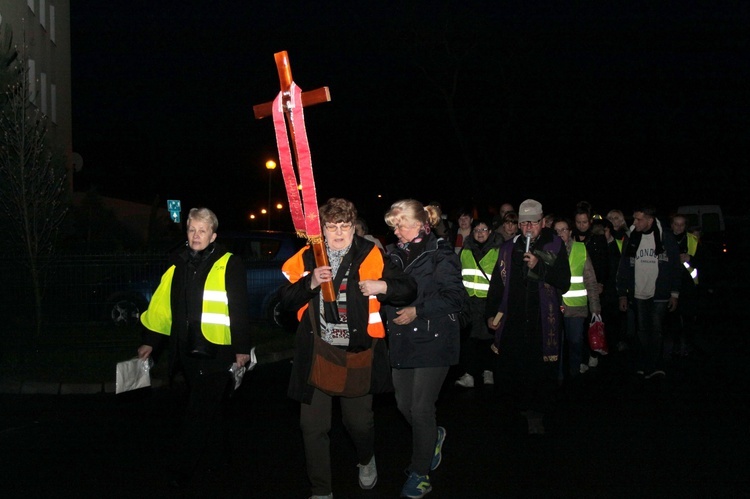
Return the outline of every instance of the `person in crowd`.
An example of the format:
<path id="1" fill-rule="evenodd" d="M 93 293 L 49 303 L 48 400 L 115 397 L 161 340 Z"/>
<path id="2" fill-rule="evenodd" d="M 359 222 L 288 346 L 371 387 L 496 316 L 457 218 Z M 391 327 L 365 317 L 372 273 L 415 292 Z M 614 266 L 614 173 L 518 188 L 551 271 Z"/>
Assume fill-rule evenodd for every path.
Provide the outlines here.
<path id="1" fill-rule="evenodd" d="M 357 235 L 373 242 L 376 246 L 376 247 L 382 251 L 385 251 L 383 246 L 380 240 L 374 236 L 369 233 L 369 228 L 365 220 L 361 217 L 357 217 L 355 224 L 355 231 Z"/>
<path id="2" fill-rule="evenodd" d="M 505 214 L 501 224 L 496 228 L 493 229 L 493 234 L 495 235 L 495 239 L 499 239 L 501 243 L 512 239 L 518 235 L 518 214 L 512 211 Z"/>
<path id="3" fill-rule="evenodd" d="M 432 490 L 429 473 L 437 468 L 442 458 L 442 447 L 447 433 L 444 427 L 436 425 L 436 401 L 450 366 L 459 362 L 459 316 L 466 298 L 466 291 L 462 282 L 460 261 L 448 241 L 436 237 L 431 228 L 439 221 L 439 212 L 432 206 L 424 206 L 414 199 L 404 199 L 394 203 L 385 215 L 385 222 L 392 228 L 399 241 L 398 246 L 389 256 L 394 263 L 417 281 L 418 293 L 416 300 L 404 307 L 386 306 L 391 364 L 397 407 L 412 428 L 412 450 L 407 479 L 401 491 L 401 497 L 420 498 Z"/>
<path id="4" fill-rule="evenodd" d="M 187 218 L 187 245 L 171 255 L 171 264 L 153 295 L 148 308 L 139 318 L 144 327 L 142 344 L 138 349 L 139 359 L 156 358 L 168 347 L 171 376 L 181 369 L 188 387 L 188 399 L 183 422 L 170 468 L 170 483 L 177 487 L 184 487 L 197 471 L 203 454 L 207 454 L 202 469 L 216 472 L 229 466 L 228 457 L 232 455 L 224 415 L 234 383 L 230 370 L 233 364 L 243 368 L 251 359 L 251 329 L 245 267 L 240 258 L 230 253 L 217 242 L 218 218 L 209 208 L 191 208 Z"/>
<path id="5" fill-rule="evenodd" d="M 613 230 L 612 235 L 615 239 L 622 240 L 626 237 L 630 235 L 630 229 L 628 226 L 622 211 L 618 209 L 612 209 L 606 214 L 606 219 L 611 222 L 613 226 Z"/>
<path id="6" fill-rule="evenodd" d="M 378 392 L 389 383 L 389 370 L 385 338 L 385 329 L 380 312 L 380 302 L 401 306 L 411 303 L 416 295 L 416 282 L 383 256 L 372 241 L 356 235 L 354 228 L 358 213 L 353 203 L 341 198 L 330 198 L 319 210 L 329 265 L 317 265 L 311 245 L 306 246 L 284 263 L 281 269 L 290 283 L 280 289 L 281 304 L 285 310 L 296 311 L 300 322 L 295 338 L 293 365 L 288 390 L 288 397 L 300 402 L 300 425 L 302 432 L 308 477 L 312 486 L 312 497 L 316 499 L 333 497 L 329 433 L 331 426 L 333 396 L 310 384 L 314 335 L 318 335 L 325 342 L 348 352 L 359 352 L 373 348 L 371 392 L 359 397 L 339 397 L 343 422 L 354 443 L 358 461 L 360 488 L 372 489 L 377 481 L 377 470 L 374 452 L 374 420 L 372 406 L 373 392 Z M 333 283 L 338 318 L 333 321 L 326 317 L 321 284 Z"/>
<path id="7" fill-rule="evenodd" d="M 432 201 L 428 204 L 438 210 L 440 214 L 440 220 L 434 228 L 434 232 L 438 238 L 442 238 L 450 241 L 454 241 L 455 235 L 454 236 L 455 231 L 454 224 L 448 218 L 446 213 L 444 212 L 440 203 L 436 201 Z"/>
<path id="8" fill-rule="evenodd" d="M 471 212 L 467 209 L 461 209 L 458 214 L 458 226 L 455 233 L 454 246 L 454 250 L 456 254 L 460 253 L 466 238 L 470 236 L 472 228 L 473 216 Z"/>
<path id="9" fill-rule="evenodd" d="M 624 312 L 630 308 L 634 310 L 637 342 L 635 372 L 646 379 L 650 379 L 656 376 L 663 377 L 665 373 L 662 367 L 662 346 L 664 321 L 667 310 L 672 311 L 676 310 L 679 297 L 681 276 L 679 250 L 673 234 L 663 230 L 653 207 L 645 205 L 634 210 L 633 230 L 624 245 L 617 275 L 617 288 L 619 299 L 620 310 Z"/>
<path id="10" fill-rule="evenodd" d="M 512 403 L 527 418 L 529 434 L 543 434 L 545 430 L 543 420 L 545 413 L 549 412 L 557 382 L 557 363 L 559 359 L 562 321 L 560 296 L 569 290 L 570 282 L 570 269 L 565 245 L 552 229 L 542 227 L 543 214 L 541 202 L 528 198 L 520 205 L 518 213 L 522 235 L 503 244 L 490 280 L 485 315 L 489 328 L 496 333 L 492 348 L 497 355 L 496 386 L 504 386 L 512 397 Z"/>
<path id="11" fill-rule="evenodd" d="M 563 353 L 564 362 L 560 363 L 560 372 L 564 378 L 571 379 L 575 378 L 578 374 L 587 372 L 589 368 L 588 364 L 581 361 L 589 358 L 589 349 L 586 334 L 586 320 L 589 314 L 600 314 L 601 312 L 596 276 L 584 243 L 571 239 L 572 225 L 567 219 L 558 219 L 553 226 L 555 233 L 563 240 L 568 256 L 571 278 L 569 290 L 562 295 L 564 311 L 564 323 L 565 337 L 563 343 L 566 347 Z M 567 364 L 567 376 L 563 371 Z"/>
<path id="12" fill-rule="evenodd" d="M 588 255 L 591 260 L 597 280 L 597 286 L 599 295 L 604 292 L 604 283 L 609 279 L 609 253 L 606 239 L 603 233 L 597 235 L 593 231 L 593 211 L 591 205 L 586 201 L 580 201 L 576 206 L 575 223 L 575 227 L 573 231 L 573 240 L 579 242 L 583 242 L 586 247 Z M 589 367 L 594 368 L 598 366 L 599 356 L 596 352 L 591 352 L 587 363 Z"/>
<path id="13" fill-rule="evenodd" d="M 680 261 L 682 267 L 681 284 L 679 296 L 679 306 L 674 314 L 669 314 L 670 338 L 667 347 L 667 353 L 675 357 L 687 357 L 691 348 L 694 338 L 698 320 L 697 313 L 699 307 L 698 290 L 700 274 L 704 269 L 702 265 L 702 251 L 699 238 L 687 231 L 687 217 L 682 214 L 676 214 L 671 217 L 671 229 L 678 245 Z"/>
<path id="14" fill-rule="evenodd" d="M 380 318 L 380 302 L 401 306 L 411 303 L 416 295 L 416 282 L 387 260 L 373 242 L 356 235 L 354 228 L 358 211 L 352 202 L 341 198 L 330 198 L 319 210 L 329 265 L 318 265 L 310 245 L 304 247 L 283 264 L 282 271 L 290 283 L 280 289 L 281 306 L 286 310 L 296 311 L 300 322 L 295 339 L 293 364 L 287 395 L 300 403 L 300 426 L 304 443 L 308 477 L 312 486 L 312 497 L 316 499 L 333 497 L 331 478 L 331 450 L 328 434 L 331 429 L 332 396 L 308 382 L 312 365 L 313 335 L 318 335 L 327 343 L 348 352 L 359 352 L 373 348 L 372 388 L 370 393 L 357 397 L 339 397 L 343 422 L 354 443 L 358 460 L 360 488 L 373 489 L 378 478 L 374 444 L 375 428 L 372 407 L 372 393 L 387 383 L 388 372 L 387 351 L 385 341 L 385 327 Z M 320 284 L 333 282 L 338 319 L 327 318 Z"/>
<path id="15" fill-rule="evenodd" d="M 492 227 L 493 232 L 497 232 L 502 225 L 506 214 L 512 212 L 516 212 L 512 204 L 506 202 L 501 205 L 497 214 L 493 217 L 492 222 Z"/>
<path id="16" fill-rule="evenodd" d="M 492 232 L 485 220 L 474 220 L 472 235 L 467 239 L 459 256 L 461 262 L 463 282 L 469 297 L 471 324 L 468 336 L 461 346 L 461 364 L 465 369 L 465 373 L 455 381 L 456 385 L 467 388 L 475 387 L 475 380 L 481 379 L 485 385 L 493 385 L 495 360 L 490 348 L 494 335 L 489 332 L 485 318 L 486 298 L 492 271 L 498 258 L 500 242 L 492 237 Z"/>
<path id="17" fill-rule="evenodd" d="M 601 230 L 607 242 L 609 273 L 602 292 L 599 297 L 602 311 L 602 319 L 606 327 L 607 342 L 611 349 L 620 352 L 627 350 L 628 346 L 627 312 L 623 313 L 619 308 L 619 299 L 616 286 L 616 276 L 619 265 L 622 249 L 623 239 L 614 239 L 614 226 L 607 218 L 593 221 L 593 230 L 596 234 Z"/>

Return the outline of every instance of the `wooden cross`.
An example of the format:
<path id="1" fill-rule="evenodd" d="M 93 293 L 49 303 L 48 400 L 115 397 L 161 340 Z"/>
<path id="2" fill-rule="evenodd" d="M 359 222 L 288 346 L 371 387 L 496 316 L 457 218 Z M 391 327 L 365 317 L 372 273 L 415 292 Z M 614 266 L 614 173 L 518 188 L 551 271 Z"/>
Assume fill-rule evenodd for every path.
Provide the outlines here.
<path id="1" fill-rule="evenodd" d="M 316 266 L 329 266 L 325 244 L 322 237 L 318 216 L 317 199 L 305 199 L 305 210 L 301 213 L 296 213 L 293 204 L 299 204 L 299 195 L 296 188 L 296 181 L 293 187 L 290 182 L 285 182 L 285 186 L 290 203 L 290 209 L 298 234 L 304 231 L 312 247 L 315 258 Z M 287 51 L 282 51 L 274 54 L 281 88 L 281 99 L 284 115 L 284 120 L 289 130 L 288 138 L 290 142 L 295 164 L 299 167 L 300 159 L 297 143 L 297 135 L 291 107 L 292 102 L 291 89 L 293 82 Z M 335 307 L 336 295 L 332 282 L 321 283 L 321 292 L 326 303 L 325 312 L 328 322 L 338 322 L 338 315 Z M 311 91 L 302 92 L 300 96 L 302 107 L 330 101 L 330 93 L 328 87 L 322 87 Z M 314 197 L 314 183 L 311 166 L 309 162 L 309 150 L 306 155 L 310 171 L 304 175 L 300 172 L 303 195 L 310 194 L 305 192 L 307 187 Z M 254 114 L 257 120 L 274 114 L 274 101 L 253 106 Z M 301 220 L 300 215 L 309 220 L 314 220 L 317 227 L 313 228 L 309 226 L 301 227 L 305 222 Z M 304 134 L 304 122 L 302 122 L 302 129 Z M 304 141 L 305 147 L 307 142 L 305 136 Z"/>
<path id="2" fill-rule="evenodd" d="M 282 51 L 274 54 L 280 83 L 281 91 L 287 93 L 289 92 L 293 80 L 288 55 L 286 51 Z M 303 105 L 305 107 L 325 102 L 330 102 L 331 98 L 329 88 L 325 86 L 314 90 L 303 92 L 301 96 Z M 273 102 L 271 101 L 253 106 L 254 115 L 256 119 L 261 119 L 271 115 Z"/>

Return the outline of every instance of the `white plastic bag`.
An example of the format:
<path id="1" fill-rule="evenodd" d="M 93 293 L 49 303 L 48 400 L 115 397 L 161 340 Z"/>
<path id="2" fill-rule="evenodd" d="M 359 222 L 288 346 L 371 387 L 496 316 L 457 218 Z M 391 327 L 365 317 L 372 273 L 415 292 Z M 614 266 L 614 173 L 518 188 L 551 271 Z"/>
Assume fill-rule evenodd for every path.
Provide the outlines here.
<path id="1" fill-rule="evenodd" d="M 257 357 L 255 351 L 255 347 L 252 347 L 250 354 L 250 359 L 245 366 L 239 367 L 237 363 L 233 363 L 229 370 L 234 380 L 234 390 L 238 389 L 242 382 L 245 373 L 253 369 L 257 364 Z"/>
<path id="2" fill-rule="evenodd" d="M 129 360 L 117 363 L 116 368 L 116 394 L 137 389 L 151 386 L 150 372 L 153 362 L 150 358 L 143 360 L 136 357 Z"/>

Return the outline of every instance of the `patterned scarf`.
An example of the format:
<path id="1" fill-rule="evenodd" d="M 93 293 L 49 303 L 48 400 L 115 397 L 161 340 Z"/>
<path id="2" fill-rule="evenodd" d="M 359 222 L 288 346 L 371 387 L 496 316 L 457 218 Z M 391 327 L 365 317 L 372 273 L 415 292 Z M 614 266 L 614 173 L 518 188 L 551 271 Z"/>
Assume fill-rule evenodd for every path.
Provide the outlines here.
<path id="1" fill-rule="evenodd" d="M 336 300 L 339 315 L 340 323 L 329 323 L 325 321 L 324 307 L 322 293 L 319 295 L 321 315 L 320 319 L 321 325 L 321 336 L 323 340 L 330 344 L 341 346 L 346 346 L 349 342 L 349 334 L 347 320 L 346 297 L 346 292 L 348 281 L 348 275 L 349 269 L 347 268 L 346 273 L 338 291 Z M 340 250 L 336 250 L 332 249 L 326 245 L 329 263 L 332 268 L 332 274 L 335 278 L 338 272 L 343 259 L 350 249 L 352 245 Z"/>

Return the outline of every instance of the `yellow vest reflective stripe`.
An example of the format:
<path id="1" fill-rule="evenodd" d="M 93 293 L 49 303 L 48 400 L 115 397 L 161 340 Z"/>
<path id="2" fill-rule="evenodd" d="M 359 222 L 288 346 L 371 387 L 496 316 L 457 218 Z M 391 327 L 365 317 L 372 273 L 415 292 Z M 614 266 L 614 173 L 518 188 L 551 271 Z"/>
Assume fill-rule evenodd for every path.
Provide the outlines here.
<path id="1" fill-rule="evenodd" d="M 460 258 L 462 267 L 462 275 L 463 283 L 469 296 L 475 296 L 481 298 L 486 298 L 489 287 L 489 279 L 499 256 L 499 248 L 491 248 L 477 263 L 470 249 L 463 249 L 460 254 Z M 484 273 L 480 269 L 484 269 Z"/>
<path id="2" fill-rule="evenodd" d="M 587 303 L 587 293 L 583 279 L 583 271 L 586 258 L 586 249 L 584 243 L 580 242 L 573 242 L 570 253 L 569 258 L 571 277 L 569 291 L 562 295 L 564 304 L 568 306 L 585 306 Z"/>
<path id="3" fill-rule="evenodd" d="M 226 273 L 226 267 L 231 253 L 227 253 L 215 262 L 207 277 L 204 287 L 201 322 L 201 327 L 204 337 L 212 343 L 223 345 L 231 345 L 230 321 L 225 277 Z"/>
<path id="4" fill-rule="evenodd" d="M 691 233 L 687 233 L 687 253 L 692 257 L 694 257 L 696 253 L 698 244 L 698 239 L 695 235 Z M 688 270 L 688 272 L 696 285 L 699 283 L 698 276 L 698 269 L 693 267 L 689 262 L 683 262 L 683 266 Z"/>
<path id="5" fill-rule="evenodd" d="M 227 253 L 214 263 L 206 279 L 204 288 L 201 323 L 201 329 L 205 338 L 212 343 L 223 345 L 231 345 L 231 339 L 228 300 L 225 277 L 227 264 L 231 253 Z M 142 314 L 140 319 L 144 326 L 153 331 L 170 336 L 172 323 L 171 300 L 171 288 L 175 268 L 174 264 L 164 274 L 159 285 L 152 298 L 148 309 Z"/>
<path id="6" fill-rule="evenodd" d="M 373 247 L 360 266 L 359 271 L 359 277 L 360 281 L 367 280 L 378 280 L 382 278 L 382 273 L 384 265 L 383 256 L 381 252 L 377 247 Z M 295 283 L 300 279 L 311 273 L 304 268 L 304 254 L 309 248 L 309 246 L 305 246 L 282 265 L 282 273 L 291 283 Z M 367 331 L 369 336 L 376 338 L 385 338 L 385 330 L 380 313 L 381 305 L 376 296 L 368 296 L 368 322 Z M 307 303 L 298 310 L 297 315 L 298 320 L 302 321 L 304 314 L 308 307 Z"/>

